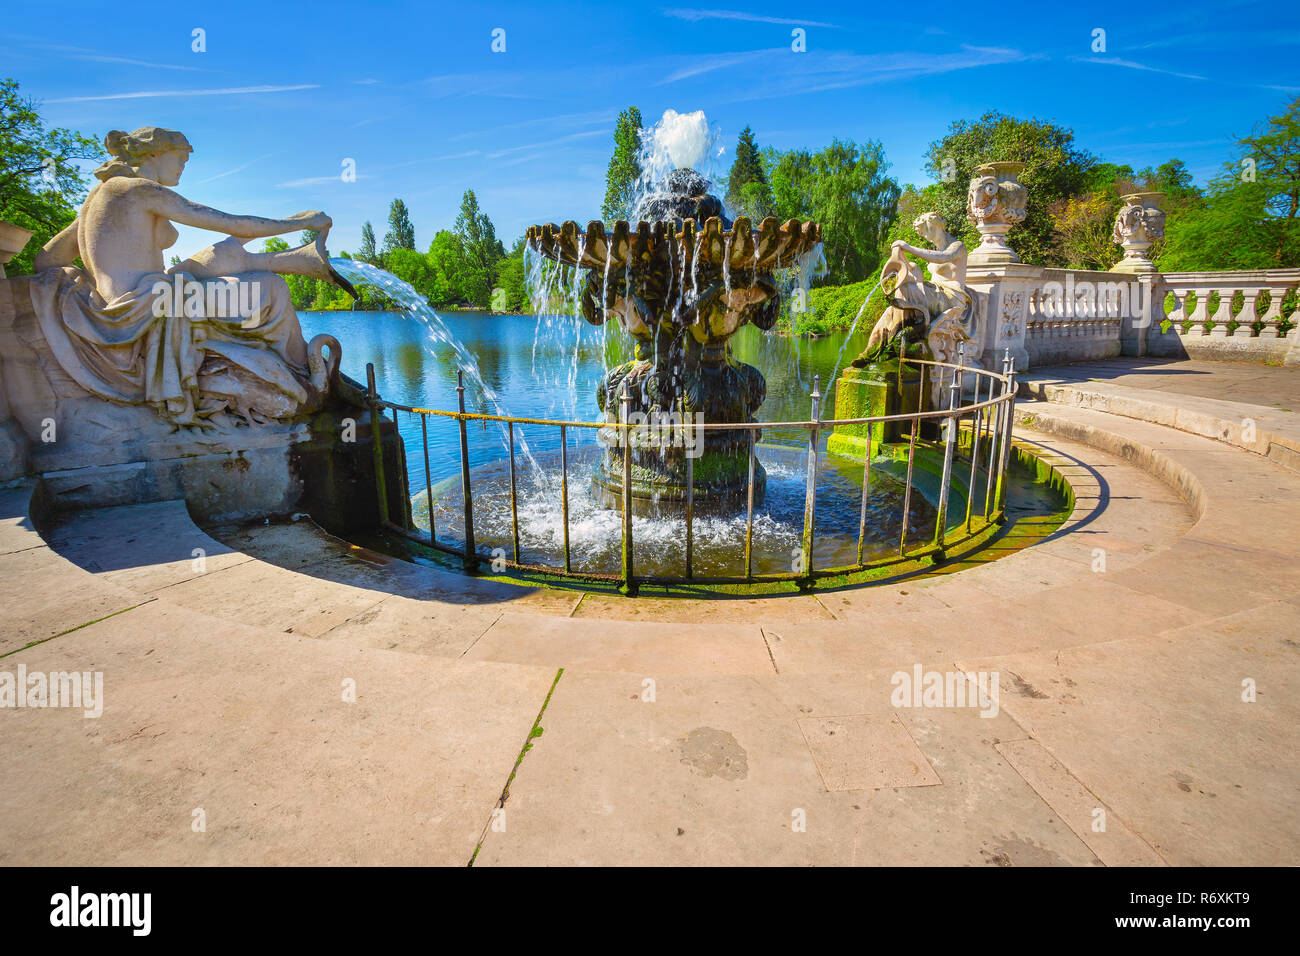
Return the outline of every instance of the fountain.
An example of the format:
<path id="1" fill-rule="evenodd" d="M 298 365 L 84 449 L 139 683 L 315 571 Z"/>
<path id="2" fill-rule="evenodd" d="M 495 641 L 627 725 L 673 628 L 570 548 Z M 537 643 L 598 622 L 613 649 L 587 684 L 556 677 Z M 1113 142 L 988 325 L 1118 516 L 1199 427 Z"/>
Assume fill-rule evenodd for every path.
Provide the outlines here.
<path id="1" fill-rule="evenodd" d="M 593 476 L 599 495 L 609 508 L 621 506 L 623 441 L 632 443 L 631 494 L 635 514 L 674 509 L 687 498 L 687 469 L 692 472 L 694 501 L 704 510 L 725 511 L 738 507 L 747 492 L 750 442 L 757 429 L 698 429 L 700 423 L 749 423 L 765 398 L 766 382 L 759 370 L 732 357 L 727 341 L 747 323 L 767 331 L 774 325 L 780 309 L 778 270 L 807 266 L 820 253 L 821 231 L 817 223 L 764 218 L 754 230 L 748 217 L 726 218 L 720 199 L 708 193 L 708 181 L 692 168 L 676 168 L 647 192 L 635 206 L 636 225 L 619 219 L 608 232 L 599 220 L 580 230 L 576 222 L 530 226 L 525 236 L 533 252 L 582 274 L 577 296 L 581 316 L 596 326 L 613 319 L 635 342 L 634 358 L 610 369 L 595 396 L 607 422 L 634 427 L 607 430 L 606 448 Z M 762 499 L 766 474 L 758 464 L 753 475 L 755 501 Z"/>

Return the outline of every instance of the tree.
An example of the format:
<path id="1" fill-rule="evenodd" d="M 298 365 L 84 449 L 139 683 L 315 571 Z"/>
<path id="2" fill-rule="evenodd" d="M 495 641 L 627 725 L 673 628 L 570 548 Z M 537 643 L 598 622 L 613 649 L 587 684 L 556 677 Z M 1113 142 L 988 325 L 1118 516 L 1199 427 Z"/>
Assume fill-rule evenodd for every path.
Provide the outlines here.
<path id="1" fill-rule="evenodd" d="M 773 206 L 772 214 L 783 220 L 791 218 L 809 219 L 812 213 L 811 198 L 812 154 L 807 150 L 791 150 L 782 153 L 770 148 L 763 153 Z"/>
<path id="2" fill-rule="evenodd" d="M 313 277 L 298 275 L 286 275 L 284 278 L 289 288 L 292 302 L 297 309 L 313 309 L 319 294 L 318 286 L 332 288 L 331 284 Z M 315 241 L 317 234 L 315 230 L 303 230 L 300 235 L 299 240 L 301 246 Z M 286 242 L 285 248 L 289 248 Z"/>
<path id="3" fill-rule="evenodd" d="M 884 240 L 896 214 L 900 192 L 897 182 L 884 173 L 888 166 L 881 145 L 873 140 L 861 145 L 836 139 L 831 145 L 813 157 L 811 178 L 813 218 L 822 226 L 826 263 L 839 284 L 865 279 L 876 271 L 881 263 Z"/>
<path id="4" fill-rule="evenodd" d="M 460 277 L 460 288 L 467 301 L 481 307 L 487 307 L 490 302 L 496 262 L 504 256 L 504 247 L 496 237 L 495 229 L 489 217 L 480 211 L 474 190 L 467 190 L 463 195 L 461 209 L 455 224 L 455 231 L 463 252 L 463 270 Z"/>
<path id="5" fill-rule="evenodd" d="M 295 309 L 307 310 L 312 308 L 312 303 L 316 293 L 316 280 L 301 276 L 284 276 L 289 289 L 291 301 Z M 268 253 L 287 251 L 290 247 L 289 243 L 283 238 L 277 236 L 265 239 L 262 251 Z"/>
<path id="6" fill-rule="evenodd" d="M 1113 242 L 1114 222 L 1122 203 L 1114 191 L 1100 188 L 1060 201 L 1051 211 L 1058 238 L 1056 254 L 1065 266 L 1072 268 L 1107 271 L 1118 262 L 1122 253 L 1120 247 Z"/>
<path id="7" fill-rule="evenodd" d="M 409 283 L 415 290 L 428 299 L 434 289 L 434 272 L 427 257 L 414 250 L 402 248 L 397 248 L 388 254 L 385 268 L 393 275 Z"/>
<path id="8" fill-rule="evenodd" d="M 392 201 L 388 217 L 389 229 L 384 238 L 383 252 L 385 259 L 395 249 L 415 250 L 414 228 L 410 220 L 407 207 L 403 200 L 397 198 Z"/>
<path id="9" fill-rule="evenodd" d="M 1265 127 L 1239 141 L 1245 152 L 1238 166 L 1241 172 L 1242 185 L 1258 185 L 1266 216 L 1260 224 L 1269 234 L 1275 249 L 1275 260 L 1280 264 L 1285 260 L 1294 261 L 1297 217 L 1300 212 L 1300 97 L 1296 97 L 1282 115 L 1269 118 Z M 1250 184 L 1247 172 L 1253 168 L 1254 182 Z"/>
<path id="10" fill-rule="evenodd" d="M 615 149 L 608 166 L 606 179 L 607 187 L 602 209 L 602 217 L 607 222 L 630 218 L 635 185 L 642 173 L 640 162 L 642 117 L 636 105 L 620 111 L 614 133 Z"/>
<path id="11" fill-rule="evenodd" d="M 456 234 L 446 230 L 441 230 L 435 236 L 427 255 L 432 273 L 429 296 L 431 303 L 435 305 L 443 305 L 464 301 L 461 276 L 464 271 L 464 253 L 460 240 Z"/>
<path id="12" fill-rule="evenodd" d="M 754 217 L 756 208 L 765 208 L 771 205 L 771 196 L 761 155 L 750 127 L 746 126 L 741 132 L 737 142 L 736 155 L 728 175 L 726 201 L 732 209 Z"/>
<path id="13" fill-rule="evenodd" d="M 830 271 L 825 281 L 830 284 L 843 284 L 865 279 L 879 268 L 886 237 L 895 219 L 900 192 L 897 182 L 884 173 L 888 166 L 879 142 L 861 144 L 837 140 L 816 154 L 803 149 L 780 153 L 768 150 L 764 155 L 771 189 L 771 212 L 780 219 L 811 219 L 821 224 L 827 265 Z"/>
<path id="14" fill-rule="evenodd" d="M 0 219 L 33 231 L 34 235 L 25 248 L 6 266 L 10 275 L 30 274 L 33 259 L 44 243 L 73 221 L 86 191 L 86 183 L 74 159 L 99 159 L 104 153 L 97 142 L 79 133 L 60 128 L 47 129 L 38 112 L 35 101 L 20 96 L 17 80 L 0 80 Z"/>
<path id="15" fill-rule="evenodd" d="M 376 248 L 374 231 L 370 221 L 365 221 L 362 227 L 361 234 L 361 246 L 356 258 L 363 262 L 374 265 L 379 265 L 379 258 Z"/>
<path id="16" fill-rule="evenodd" d="M 498 261 L 494 291 L 494 308 L 515 312 L 522 311 L 527 301 L 526 278 L 524 263 L 525 240 L 521 237 L 517 240 L 508 255 Z M 502 295 L 497 298 L 497 290 L 501 290 Z"/>
<path id="17" fill-rule="evenodd" d="M 1050 266 L 1063 264 L 1050 211 L 1053 206 L 1084 191 L 1096 159 L 1075 146 L 1072 131 L 1048 122 L 1015 119 L 993 110 L 974 122 L 956 121 L 943 138 L 932 143 L 927 152 L 927 169 L 939 182 L 937 210 L 944 216 L 948 231 L 974 249 L 979 236 L 967 218 L 967 191 L 976 166 L 998 160 L 1022 162 L 1026 165 L 1019 178 L 1028 191 L 1026 219 L 1009 230 L 1008 241 L 1024 262 Z"/>

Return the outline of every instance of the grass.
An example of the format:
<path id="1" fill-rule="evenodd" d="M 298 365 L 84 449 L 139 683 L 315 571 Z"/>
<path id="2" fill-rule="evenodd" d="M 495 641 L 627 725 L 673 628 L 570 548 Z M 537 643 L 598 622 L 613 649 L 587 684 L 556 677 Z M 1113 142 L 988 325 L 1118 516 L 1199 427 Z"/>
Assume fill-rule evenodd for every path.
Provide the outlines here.
<path id="1" fill-rule="evenodd" d="M 564 670 L 559 668 L 513 767 L 494 809 L 503 808 L 510 795 L 510 787 L 525 756 L 533 746 L 532 741 L 541 736 L 544 732 L 541 722 Z M 473 867 L 492 822 L 490 816 L 467 867 Z"/>

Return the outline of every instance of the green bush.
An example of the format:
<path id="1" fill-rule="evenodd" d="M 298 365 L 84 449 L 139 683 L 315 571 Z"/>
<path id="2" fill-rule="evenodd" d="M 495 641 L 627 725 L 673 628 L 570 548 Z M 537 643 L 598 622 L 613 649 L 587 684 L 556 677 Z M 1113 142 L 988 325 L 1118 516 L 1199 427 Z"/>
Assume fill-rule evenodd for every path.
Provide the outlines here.
<path id="1" fill-rule="evenodd" d="M 870 330 L 887 306 L 884 295 L 877 289 L 873 292 L 876 281 L 863 281 L 847 285 L 819 287 L 810 291 L 807 310 L 802 312 L 785 311 L 780 324 L 783 329 L 797 335 L 825 335 L 837 332 L 847 332 L 852 325 L 868 294 L 871 296 L 857 324 L 858 331 Z"/>

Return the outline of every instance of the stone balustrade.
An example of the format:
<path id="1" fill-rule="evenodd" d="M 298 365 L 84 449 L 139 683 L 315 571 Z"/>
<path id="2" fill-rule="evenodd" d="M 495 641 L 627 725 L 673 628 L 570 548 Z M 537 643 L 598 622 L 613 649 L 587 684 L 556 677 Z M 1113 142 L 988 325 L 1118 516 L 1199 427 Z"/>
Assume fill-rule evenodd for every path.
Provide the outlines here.
<path id="1" fill-rule="evenodd" d="M 1300 344 L 1295 294 L 1300 285 L 1300 269 L 1289 269 L 1170 273 L 1160 276 L 1164 292 L 1146 338 L 1146 354 L 1263 361 L 1287 361 L 1288 354 Z"/>
<path id="2" fill-rule="evenodd" d="M 1008 354 L 1019 368 L 1091 360 L 1121 355 L 1236 360 L 1300 366 L 1300 268 L 1161 274 L 1146 252 L 1164 235 L 1165 217 L 1159 193 L 1129 193 L 1115 223 L 1113 238 L 1126 254 L 1109 272 L 1046 268 L 1019 262 L 1010 249 L 994 255 L 1017 218 L 1002 212 L 1004 192 L 1022 209 L 1025 189 L 1015 178 L 1019 165 L 1002 163 L 979 168 L 969 184 L 968 205 L 971 221 L 981 235 L 980 249 L 970 255 L 966 283 L 977 301 L 978 327 L 967 351 L 983 368 L 995 369 Z"/>
<path id="3" fill-rule="evenodd" d="M 1031 366 L 1114 357 L 1121 354 L 1121 342 L 1124 323 L 1133 311 L 1141 307 L 1142 289 L 1136 280 L 1110 273 L 1083 270 L 1043 269 L 1040 282 L 1028 290 L 1025 329 L 1025 346 Z"/>

